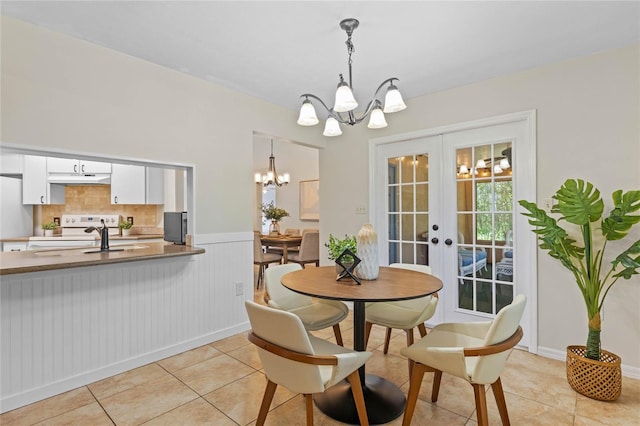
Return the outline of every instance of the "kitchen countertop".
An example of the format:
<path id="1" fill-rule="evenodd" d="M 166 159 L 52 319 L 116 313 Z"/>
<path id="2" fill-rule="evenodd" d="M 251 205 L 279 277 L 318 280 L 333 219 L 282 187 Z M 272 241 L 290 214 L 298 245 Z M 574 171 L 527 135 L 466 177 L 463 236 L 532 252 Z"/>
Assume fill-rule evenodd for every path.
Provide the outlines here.
<path id="1" fill-rule="evenodd" d="M 5 275 L 82 267 L 154 259 L 201 254 L 206 251 L 201 248 L 162 242 L 147 242 L 118 246 L 112 246 L 111 249 L 125 248 L 120 251 L 100 252 L 98 248 L 91 247 L 45 250 L 35 250 L 16 252 L 0 252 L 0 275 Z"/>
<path id="2" fill-rule="evenodd" d="M 135 234 L 126 236 L 114 235 L 110 235 L 109 239 L 110 241 L 127 240 L 134 240 L 157 239 L 163 239 L 165 235 L 161 234 Z M 0 239 L 0 243 L 9 242 L 27 242 L 31 239 L 38 238 L 51 240 L 52 237 L 37 236 L 25 236 L 23 237 L 16 237 Z M 53 238 L 59 237 L 62 239 L 62 234 L 55 234 Z M 75 236 L 66 236 L 63 238 L 69 239 L 74 239 Z M 100 239 L 98 235 L 92 236 L 96 240 Z M 82 236 L 81 237 L 86 240 L 87 236 Z"/>

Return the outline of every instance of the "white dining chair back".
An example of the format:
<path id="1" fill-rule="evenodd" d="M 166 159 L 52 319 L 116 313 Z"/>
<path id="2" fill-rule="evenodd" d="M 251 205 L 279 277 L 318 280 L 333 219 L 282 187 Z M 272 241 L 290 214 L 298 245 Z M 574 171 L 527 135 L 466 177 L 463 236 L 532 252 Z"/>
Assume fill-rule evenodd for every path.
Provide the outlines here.
<path id="1" fill-rule="evenodd" d="M 402 349 L 401 353 L 409 358 L 413 364 L 406 408 L 402 425 L 407 426 L 411 423 L 423 377 L 426 372 L 434 372 L 431 402 L 437 402 L 442 373 L 447 373 L 468 381 L 474 389 L 477 421 L 479 426 L 487 426 L 488 420 L 485 385 L 491 385 L 501 419 L 504 425 L 510 424 L 500 376 L 512 349 L 524 335 L 519 324 L 525 309 L 526 299 L 524 295 L 517 295 L 510 305 L 503 307 L 492 321 L 439 324 L 424 338 L 407 348 Z"/>
<path id="2" fill-rule="evenodd" d="M 263 426 L 277 386 L 281 385 L 293 392 L 303 394 L 306 402 L 307 418 L 307 425 L 313 425 L 313 411 L 312 394 L 322 392 L 346 378 L 350 383 L 360 423 L 368 426 L 368 421 L 362 388 L 358 370 L 371 356 L 371 352 L 357 352 L 308 334 L 298 316 L 288 312 L 259 305 L 251 301 L 244 302 L 252 329 L 248 339 L 257 346 L 258 354 L 268 381 L 256 424 Z"/>
<path id="3" fill-rule="evenodd" d="M 312 298 L 292 291 L 288 289 L 281 284 L 281 280 L 282 276 L 288 273 L 302 269 L 301 265 L 294 263 L 288 263 L 268 268 L 265 272 L 265 287 L 269 297 L 269 305 L 275 308 L 285 310 L 290 310 L 298 308 L 302 306 L 310 305 L 312 302 Z"/>
<path id="4" fill-rule="evenodd" d="M 295 263 L 272 266 L 266 270 L 265 282 L 266 292 L 268 297 L 267 302 L 270 307 L 283 310 L 289 311 L 299 316 L 306 329 L 311 332 L 329 327 L 333 328 L 336 341 L 339 345 L 343 344 L 339 323 L 347 317 L 349 310 L 346 304 L 337 300 L 314 299 L 308 296 L 297 293 L 283 286 L 281 282 L 283 276 L 288 273 L 303 269 L 300 265 Z"/>
<path id="5" fill-rule="evenodd" d="M 437 294 L 420 298 L 402 301 L 380 302 L 374 302 L 366 305 L 365 314 L 366 323 L 365 326 L 365 340 L 368 342 L 371 330 L 374 324 L 380 325 L 386 328 L 386 332 L 383 353 L 387 354 L 388 352 L 392 329 L 400 329 L 404 330 L 407 336 L 407 346 L 414 344 L 413 329 L 417 327 L 422 338 L 427 334 L 426 328 L 424 323 L 435 314 L 438 302 Z M 431 275 L 431 268 L 427 265 L 422 265 L 399 263 L 392 263 L 389 267 L 416 271 L 424 274 Z"/>

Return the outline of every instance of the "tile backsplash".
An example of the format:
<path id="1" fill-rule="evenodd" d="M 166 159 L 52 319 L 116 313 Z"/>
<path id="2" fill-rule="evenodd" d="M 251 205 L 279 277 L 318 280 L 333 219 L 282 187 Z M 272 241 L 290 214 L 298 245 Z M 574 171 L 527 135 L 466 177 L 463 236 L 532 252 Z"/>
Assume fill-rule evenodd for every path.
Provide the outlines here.
<path id="1" fill-rule="evenodd" d="M 134 233 L 144 234 L 162 232 L 162 226 L 164 205 L 141 205 L 111 204 L 111 194 L 110 185 L 70 185 L 65 187 L 65 205 L 53 205 L 33 206 L 41 209 L 41 215 L 34 213 L 34 220 L 39 217 L 40 223 L 53 221 L 53 217 L 59 217 L 63 214 L 81 214 L 85 213 L 100 214 L 119 214 L 124 221 L 131 215 L 134 219 Z"/>

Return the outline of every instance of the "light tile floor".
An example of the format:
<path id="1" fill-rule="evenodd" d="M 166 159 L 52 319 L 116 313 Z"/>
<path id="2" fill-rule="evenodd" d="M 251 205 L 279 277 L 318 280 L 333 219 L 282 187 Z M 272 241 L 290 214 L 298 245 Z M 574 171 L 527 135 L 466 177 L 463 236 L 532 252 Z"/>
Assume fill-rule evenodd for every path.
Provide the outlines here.
<path id="1" fill-rule="evenodd" d="M 266 383 L 255 347 L 247 341 L 246 332 L 233 336 L 3 414 L 0 418 L 1 425 L 132 425 L 136 424 L 159 425 L 254 425 Z M 608 403 L 594 400 L 576 394 L 566 382 L 564 363 L 514 349 L 507 363 L 502 378 L 510 418 L 513 425 L 640 425 L 640 381 L 623 378 L 623 394 L 617 401 Z M 413 421 L 413 425 L 476 425 L 473 389 L 463 380 L 444 374 L 438 402 L 430 403 L 431 375 L 426 373 Z M 405 334 L 394 330 L 388 356 L 382 353 L 384 329 L 374 326 L 368 348 L 375 353 L 367 364 L 367 372 L 385 377 L 395 383 L 406 393 L 408 389 L 408 372 L 406 360 L 398 353 L 406 343 Z M 305 425 L 305 406 L 302 396 L 278 387 L 266 425 Z M 352 315 L 341 324 L 345 346 L 352 346 Z M 500 424 L 500 418 L 492 395 L 487 395 L 490 424 Z M 314 408 L 315 425 L 340 425 Z M 334 341 L 332 329 L 314 334 Z M 263 294 L 258 290 L 253 298 L 262 303 Z M 401 425 L 401 417 L 388 424 Z"/>

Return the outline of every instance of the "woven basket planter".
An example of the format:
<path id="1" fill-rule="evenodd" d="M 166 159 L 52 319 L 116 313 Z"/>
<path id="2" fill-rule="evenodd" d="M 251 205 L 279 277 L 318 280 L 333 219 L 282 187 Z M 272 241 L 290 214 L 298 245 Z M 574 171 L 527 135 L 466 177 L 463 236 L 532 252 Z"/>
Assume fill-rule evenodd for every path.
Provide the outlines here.
<path id="1" fill-rule="evenodd" d="M 586 346 L 567 346 L 567 352 L 566 365 L 567 379 L 571 387 L 577 392 L 590 398 L 605 401 L 611 401 L 615 400 L 620 396 L 622 384 L 621 363 L 621 358 L 614 354 L 601 349 L 600 360 L 593 360 L 585 357 L 586 350 Z"/>

